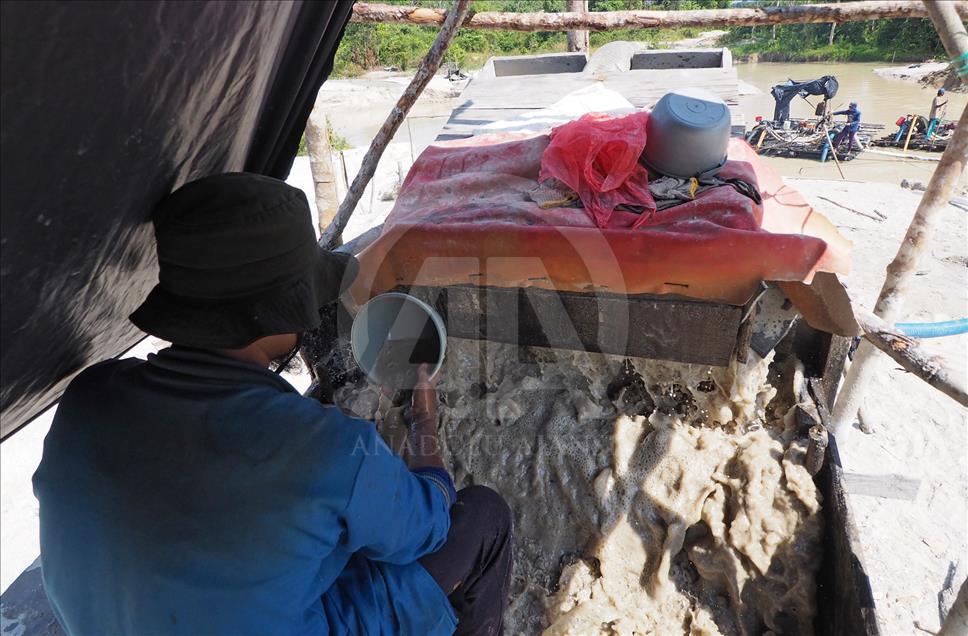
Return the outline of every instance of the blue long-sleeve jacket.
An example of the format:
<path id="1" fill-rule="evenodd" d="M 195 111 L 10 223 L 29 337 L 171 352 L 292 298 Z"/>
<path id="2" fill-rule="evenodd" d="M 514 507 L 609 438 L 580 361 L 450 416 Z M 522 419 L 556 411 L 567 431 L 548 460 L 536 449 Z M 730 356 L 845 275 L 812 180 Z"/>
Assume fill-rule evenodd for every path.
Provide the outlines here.
<path id="1" fill-rule="evenodd" d="M 847 109 L 834 112 L 833 115 L 848 115 L 848 122 L 846 126 L 847 131 L 856 132 L 859 128 L 861 121 L 861 112 L 857 109 Z"/>
<path id="2" fill-rule="evenodd" d="M 382 442 L 371 423 L 346 417 L 339 410 L 300 396 L 285 380 L 263 368 L 201 351 L 166 349 L 146 362 L 134 359 L 104 362 L 79 374 L 64 394 L 45 444 L 43 459 L 33 481 L 39 503 L 44 584 L 56 615 L 69 634 L 208 634 L 450 634 L 456 625 L 456 617 L 444 593 L 416 559 L 441 547 L 447 535 L 454 486 L 444 471 L 413 472 Z"/>

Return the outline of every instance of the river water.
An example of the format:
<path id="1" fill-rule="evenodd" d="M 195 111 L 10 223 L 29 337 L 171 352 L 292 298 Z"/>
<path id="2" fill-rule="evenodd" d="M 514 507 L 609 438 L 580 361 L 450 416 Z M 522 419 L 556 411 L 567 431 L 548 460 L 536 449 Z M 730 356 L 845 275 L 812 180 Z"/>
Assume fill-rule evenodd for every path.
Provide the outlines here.
<path id="1" fill-rule="evenodd" d="M 790 79 L 809 80 L 831 73 L 838 78 L 840 89 L 832 103 L 838 109 L 845 108 L 850 101 L 858 101 L 865 122 L 885 124 L 884 134 L 896 131 L 895 120 L 908 112 L 927 115 L 935 89 L 923 88 L 916 82 L 881 77 L 873 71 L 885 63 L 754 63 L 737 65 L 738 77 L 758 89 L 761 93 L 742 96 L 738 107 L 745 116 L 748 126 L 752 126 L 757 115 L 772 118 L 774 102 L 769 93 L 772 86 Z M 367 147 L 382 124 L 407 79 L 399 77 L 391 78 L 379 76 L 349 81 L 330 81 L 325 84 L 316 106 L 330 118 L 335 130 L 347 139 L 351 147 Z M 933 161 L 908 160 L 868 152 L 842 166 L 847 180 L 884 182 L 897 184 L 903 179 L 927 183 L 937 163 Z M 415 157 L 434 139 L 454 108 L 460 104 L 461 98 L 442 99 L 425 93 L 394 137 L 394 141 L 407 144 Z M 768 157 L 767 161 L 784 176 L 828 179 L 841 179 L 834 162 Z M 968 95 L 949 93 L 948 119 L 957 119 L 968 102 Z M 798 98 L 790 104 L 793 117 L 813 117 L 813 106 Z M 941 153 L 915 153 L 911 154 L 938 159 Z M 900 153 L 900 149 L 879 147 L 878 151 Z"/>
<path id="2" fill-rule="evenodd" d="M 916 82 L 884 78 L 873 71 L 887 64 L 853 63 L 751 63 L 737 65 L 739 78 L 761 90 L 761 94 L 741 96 L 739 108 L 746 117 L 748 126 L 753 124 L 755 116 L 772 117 L 775 102 L 769 93 L 770 88 L 791 78 L 798 81 L 810 80 L 829 74 L 836 76 L 840 85 L 839 91 L 832 101 L 837 110 L 844 109 L 851 100 L 858 103 L 864 122 L 885 124 L 884 134 L 896 131 L 895 121 L 904 114 L 915 113 L 927 116 L 936 89 L 923 88 Z M 857 159 L 841 164 L 848 180 L 876 181 L 897 184 L 903 179 L 927 183 L 937 163 L 933 162 L 902 159 L 863 152 Z M 771 165 L 783 175 L 816 178 L 840 179 L 834 162 L 820 163 L 814 160 L 779 158 L 767 158 Z M 968 102 L 968 95 L 948 92 L 949 102 L 946 118 L 956 120 Z M 796 117 L 813 117 L 813 106 L 798 98 L 791 103 L 791 116 Z M 907 154 L 939 158 L 941 153 L 911 153 Z M 900 153 L 902 149 L 878 148 L 883 151 Z M 818 97 L 810 97 L 811 103 L 816 104 Z"/>

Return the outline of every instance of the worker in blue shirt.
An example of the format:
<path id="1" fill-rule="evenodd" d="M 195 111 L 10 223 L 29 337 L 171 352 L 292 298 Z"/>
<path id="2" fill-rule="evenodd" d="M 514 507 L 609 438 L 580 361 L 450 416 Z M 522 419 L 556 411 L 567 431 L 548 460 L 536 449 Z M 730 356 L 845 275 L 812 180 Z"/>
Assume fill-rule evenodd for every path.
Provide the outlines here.
<path id="1" fill-rule="evenodd" d="M 842 143 L 849 136 L 848 152 L 854 149 L 856 139 L 856 135 L 861 122 L 861 113 L 856 102 L 850 102 L 848 109 L 834 112 L 833 115 L 847 115 L 848 120 L 845 125 L 835 137 L 832 143 L 835 150 L 839 150 Z M 859 142 L 857 142 L 857 150 L 861 149 Z"/>
<path id="2" fill-rule="evenodd" d="M 86 369 L 71 382 L 59 404 L 33 484 L 40 507 L 41 562 L 46 593 L 61 627 L 70 635 L 154 635 L 500 634 L 511 569 L 510 509 L 496 492 L 478 485 L 457 492 L 437 450 L 436 391 L 423 369 L 410 406 L 410 440 L 403 459 L 388 448 L 371 423 L 344 415 L 339 409 L 302 396 L 276 372 L 297 352 L 301 333 L 320 326 L 320 307 L 336 300 L 357 273 L 356 259 L 317 247 L 307 200 L 301 191 L 269 177 L 240 173 L 208 177 L 185 185 L 164 199 L 154 215 L 160 281 L 130 318 L 138 327 L 173 344 L 147 359 L 110 360 Z"/>

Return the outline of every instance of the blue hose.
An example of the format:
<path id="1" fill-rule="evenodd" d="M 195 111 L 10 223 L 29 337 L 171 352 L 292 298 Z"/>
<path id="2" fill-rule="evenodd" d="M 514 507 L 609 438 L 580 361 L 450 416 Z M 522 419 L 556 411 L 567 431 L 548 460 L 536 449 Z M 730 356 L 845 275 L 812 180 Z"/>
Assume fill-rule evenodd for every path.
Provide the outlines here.
<path id="1" fill-rule="evenodd" d="M 895 327 L 904 334 L 912 337 L 925 338 L 931 338 L 949 336 L 961 334 L 968 332 L 968 317 L 956 320 L 932 323 L 896 323 Z"/>

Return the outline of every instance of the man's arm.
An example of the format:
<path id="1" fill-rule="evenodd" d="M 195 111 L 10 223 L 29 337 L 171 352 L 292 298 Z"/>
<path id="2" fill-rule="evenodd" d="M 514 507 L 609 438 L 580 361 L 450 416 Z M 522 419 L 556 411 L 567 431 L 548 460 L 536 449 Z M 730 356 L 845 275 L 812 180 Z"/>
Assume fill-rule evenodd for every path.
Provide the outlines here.
<path id="1" fill-rule="evenodd" d="M 358 552 L 372 560 L 401 564 L 411 562 L 439 548 L 446 539 L 450 524 L 450 508 L 455 498 L 449 475 L 440 468 L 410 469 L 383 441 L 370 423 L 361 433 L 358 445 L 362 457 L 348 501 L 341 515 L 344 532 L 341 543 L 351 552 Z"/>
<path id="2" fill-rule="evenodd" d="M 413 389 L 412 404 L 412 420 L 407 447 L 407 462 L 410 468 L 416 470 L 424 468 L 437 468 L 446 470 L 439 452 L 439 442 L 437 432 L 437 394 L 435 385 L 429 377 L 428 365 L 421 365 L 418 371 L 418 385 Z"/>
<path id="3" fill-rule="evenodd" d="M 429 377 L 427 366 L 423 365 L 418 371 L 418 385 L 413 389 L 412 423 L 406 452 L 407 465 L 386 446 L 374 429 L 372 444 L 377 451 L 367 455 L 360 470 L 351 500 L 346 511 L 347 543 L 354 551 L 358 549 L 370 559 L 395 563 L 407 563 L 436 550 L 446 538 L 450 520 L 449 509 L 456 499 L 454 484 L 440 457 L 437 433 L 437 392 Z"/>

